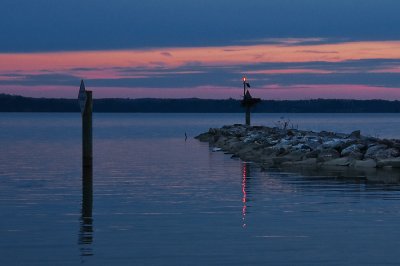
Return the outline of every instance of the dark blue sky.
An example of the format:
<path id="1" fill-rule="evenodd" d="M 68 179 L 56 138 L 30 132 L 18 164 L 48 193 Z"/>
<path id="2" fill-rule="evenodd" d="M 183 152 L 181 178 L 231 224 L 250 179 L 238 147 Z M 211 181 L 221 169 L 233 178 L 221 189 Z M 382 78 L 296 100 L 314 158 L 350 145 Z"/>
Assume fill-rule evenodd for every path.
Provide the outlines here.
<path id="1" fill-rule="evenodd" d="M 341 40 L 400 40 L 400 32 L 397 28 L 400 24 L 400 1 L 396 0 L 251 0 L 244 1 L 232 0 L 145 0 L 141 1 L 123 0 L 67 0 L 2 0 L 0 11 L 0 52 L 12 52 L 79 50 L 161 47 L 182 46 L 214 46 L 235 44 L 267 38 L 325 37 L 332 41 Z"/>
<path id="2" fill-rule="evenodd" d="M 0 6 L 0 92 L 38 97 L 75 97 L 81 79 L 85 79 L 87 85 L 93 89 L 95 97 L 171 97 L 240 98 L 241 78 L 246 73 L 252 84 L 252 90 L 258 97 L 279 99 L 318 98 L 369 98 L 400 99 L 400 0 L 167 0 L 2 0 Z"/>

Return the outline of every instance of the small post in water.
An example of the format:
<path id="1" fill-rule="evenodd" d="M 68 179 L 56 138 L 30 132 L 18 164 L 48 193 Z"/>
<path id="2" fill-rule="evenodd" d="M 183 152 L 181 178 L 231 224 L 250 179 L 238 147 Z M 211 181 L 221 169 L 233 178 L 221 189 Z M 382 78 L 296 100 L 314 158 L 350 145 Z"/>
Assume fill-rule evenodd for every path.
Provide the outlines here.
<path id="1" fill-rule="evenodd" d="M 82 79 L 80 86 L 79 94 L 78 98 L 80 106 L 82 117 L 82 161 L 83 169 L 88 168 L 92 169 L 93 164 L 93 160 L 92 131 L 92 110 L 93 106 L 92 101 L 92 91 L 86 91 L 85 86 Z"/>
<path id="2" fill-rule="evenodd" d="M 94 255 L 91 246 L 93 240 L 93 219 L 92 215 L 93 197 L 93 161 L 92 128 L 92 91 L 86 91 L 83 79 L 80 85 L 80 88 L 78 97 L 82 118 L 82 210 L 81 225 L 79 237 L 79 243 L 81 246 L 81 257 Z"/>

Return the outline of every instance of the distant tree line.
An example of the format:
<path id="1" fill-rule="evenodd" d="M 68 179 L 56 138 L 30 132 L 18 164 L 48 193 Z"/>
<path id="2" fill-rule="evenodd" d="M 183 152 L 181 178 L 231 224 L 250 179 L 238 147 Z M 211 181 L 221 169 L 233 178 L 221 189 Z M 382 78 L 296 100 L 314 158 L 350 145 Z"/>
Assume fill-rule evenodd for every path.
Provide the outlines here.
<path id="1" fill-rule="evenodd" d="M 93 104 L 94 112 L 125 112 L 162 113 L 234 113 L 243 112 L 241 105 L 239 100 L 230 99 L 222 100 L 200 99 L 195 98 L 183 99 L 162 99 L 145 98 L 141 99 L 95 99 Z M 400 101 L 372 100 L 354 100 L 332 99 L 316 99 L 312 100 L 287 100 L 283 101 L 271 100 L 264 100 L 253 109 L 254 112 L 265 113 L 396 113 L 400 112 Z M 63 99 L 33 98 L 3 94 L 0 94 L 0 112 L 80 112 L 77 99 Z"/>

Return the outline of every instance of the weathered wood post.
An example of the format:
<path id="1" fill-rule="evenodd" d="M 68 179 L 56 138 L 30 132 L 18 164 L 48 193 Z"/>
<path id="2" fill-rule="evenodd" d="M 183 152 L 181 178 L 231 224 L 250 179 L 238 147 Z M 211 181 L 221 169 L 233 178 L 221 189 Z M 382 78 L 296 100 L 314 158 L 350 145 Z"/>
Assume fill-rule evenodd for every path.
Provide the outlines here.
<path id="1" fill-rule="evenodd" d="M 82 79 L 78 97 L 82 118 L 82 202 L 81 225 L 79 237 L 79 242 L 81 246 L 81 256 L 88 256 L 92 255 L 91 245 L 93 240 L 93 220 L 92 216 L 93 196 L 93 153 L 92 130 L 92 110 L 93 106 L 92 99 L 92 91 L 86 91 L 83 80 Z"/>
<path id="2" fill-rule="evenodd" d="M 93 167 L 93 153 L 92 130 L 92 110 L 93 106 L 92 101 L 92 91 L 86 91 L 84 83 L 82 79 L 80 87 L 78 98 L 80 106 L 82 118 L 82 218 L 87 217 L 91 219 L 92 215 L 92 207 Z"/>
<path id="3" fill-rule="evenodd" d="M 93 106 L 92 99 L 92 91 L 85 91 L 85 85 L 82 79 L 80 87 L 79 96 L 78 98 L 81 110 L 82 118 L 82 159 L 83 169 L 88 168 L 92 169 L 93 163 L 93 156 L 92 133 L 92 110 Z"/>
<path id="4" fill-rule="evenodd" d="M 93 200 L 93 173 L 91 168 L 84 168 L 83 174 L 82 185 L 82 215 L 83 225 L 88 225 L 89 223 L 91 227 Z"/>
<path id="5" fill-rule="evenodd" d="M 259 98 L 253 98 L 250 94 L 249 90 L 247 89 L 246 91 L 246 87 L 250 88 L 250 84 L 247 81 L 246 77 L 244 75 L 243 80 L 243 99 L 241 103 L 242 106 L 245 107 L 245 121 L 246 125 L 250 126 L 251 122 L 251 107 L 255 105 L 261 101 L 261 99 Z"/>
<path id="6" fill-rule="evenodd" d="M 92 91 L 86 91 L 84 83 L 82 79 L 80 86 L 79 94 L 78 98 L 80 106 L 82 118 L 82 174 L 83 208 L 84 216 L 91 217 L 92 193 L 93 153 L 92 130 L 92 110 L 93 106 L 92 101 Z"/>

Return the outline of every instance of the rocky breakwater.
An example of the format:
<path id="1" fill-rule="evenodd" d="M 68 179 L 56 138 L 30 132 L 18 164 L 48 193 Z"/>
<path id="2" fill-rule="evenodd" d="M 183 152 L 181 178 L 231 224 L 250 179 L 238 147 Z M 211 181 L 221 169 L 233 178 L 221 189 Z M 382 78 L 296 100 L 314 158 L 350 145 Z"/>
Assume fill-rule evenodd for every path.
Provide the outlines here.
<path id="1" fill-rule="evenodd" d="M 400 170 L 400 140 L 375 138 L 361 135 L 359 131 L 355 131 L 350 134 L 346 134 L 323 131 L 319 132 L 307 131 L 292 129 L 273 128 L 261 126 L 247 126 L 239 124 L 220 128 L 210 128 L 208 132 L 199 135 L 195 137 L 201 141 L 208 142 L 214 147 L 214 150 L 221 150 L 245 161 L 251 161 L 258 164 L 263 167 L 300 167 L 327 168 L 338 167 L 360 169 L 396 169 Z"/>

